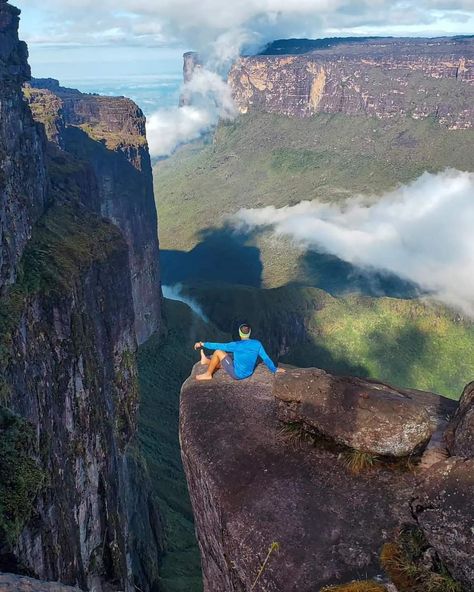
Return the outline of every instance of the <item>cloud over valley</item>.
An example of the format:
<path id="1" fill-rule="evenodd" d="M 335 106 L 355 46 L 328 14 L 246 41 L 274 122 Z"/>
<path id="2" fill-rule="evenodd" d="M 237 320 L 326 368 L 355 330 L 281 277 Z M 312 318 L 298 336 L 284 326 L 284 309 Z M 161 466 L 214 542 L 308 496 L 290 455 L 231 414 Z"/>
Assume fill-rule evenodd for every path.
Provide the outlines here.
<path id="1" fill-rule="evenodd" d="M 308 249 L 322 250 L 360 267 L 390 272 L 415 283 L 444 303 L 462 310 L 466 314 L 474 318 L 474 173 L 450 170 L 437 174 L 425 173 L 412 183 L 400 187 L 375 199 L 357 195 L 342 205 L 309 201 L 281 208 L 242 209 L 234 218 L 234 224 L 241 229 L 269 228 L 277 235 L 287 236 Z"/>

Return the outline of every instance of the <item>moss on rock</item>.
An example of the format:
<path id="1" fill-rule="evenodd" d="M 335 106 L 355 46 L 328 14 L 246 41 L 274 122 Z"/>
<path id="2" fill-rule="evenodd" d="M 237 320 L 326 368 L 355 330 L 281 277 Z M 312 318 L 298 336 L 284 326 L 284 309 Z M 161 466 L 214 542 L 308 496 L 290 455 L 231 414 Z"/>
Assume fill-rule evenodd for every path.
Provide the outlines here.
<path id="1" fill-rule="evenodd" d="M 33 427 L 23 419 L 15 415 L 4 407 L 0 407 L 0 536 L 1 546 L 14 544 L 22 529 L 32 512 L 34 500 L 44 481 L 44 476 L 35 459 L 34 433 Z"/>

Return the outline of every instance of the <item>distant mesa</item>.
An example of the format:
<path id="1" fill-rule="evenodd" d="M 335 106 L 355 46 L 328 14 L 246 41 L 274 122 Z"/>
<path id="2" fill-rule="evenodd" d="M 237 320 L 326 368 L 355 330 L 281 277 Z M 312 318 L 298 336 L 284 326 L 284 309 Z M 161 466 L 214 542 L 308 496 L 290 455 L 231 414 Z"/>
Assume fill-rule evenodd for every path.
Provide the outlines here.
<path id="1" fill-rule="evenodd" d="M 241 113 L 264 112 L 293 117 L 310 117 L 318 113 L 341 114 L 353 116 L 368 116 L 384 119 L 407 117 L 415 119 L 433 118 L 449 129 L 471 129 L 474 124 L 474 36 L 429 39 L 423 38 L 340 38 L 315 40 L 303 39 L 280 40 L 269 44 L 260 55 L 240 57 L 232 67 L 228 78 L 235 101 Z"/>

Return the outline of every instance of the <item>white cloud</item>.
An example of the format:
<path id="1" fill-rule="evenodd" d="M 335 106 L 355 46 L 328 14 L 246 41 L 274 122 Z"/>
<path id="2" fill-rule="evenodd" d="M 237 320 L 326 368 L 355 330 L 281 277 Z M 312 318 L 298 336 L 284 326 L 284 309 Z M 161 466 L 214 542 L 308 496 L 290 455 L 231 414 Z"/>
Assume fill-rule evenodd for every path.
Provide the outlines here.
<path id="1" fill-rule="evenodd" d="M 281 208 L 269 207 L 259 209 L 241 210 L 234 219 L 236 226 L 253 227 L 271 227 L 276 234 L 288 236 L 309 249 L 316 248 L 333 254 L 357 266 L 387 271 L 414 282 L 432 293 L 434 297 L 449 305 L 462 309 L 469 316 L 474 317 L 474 174 L 452 170 L 437 174 L 425 173 L 412 183 L 380 196 L 378 200 L 356 196 L 342 206 L 314 201 Z"/>
<path id="2" fill-rule="evenodd" d="M 230 88 L 220 76 L 204 68 L 199 68 L 195 73 L 190 81 L 183 87 L 183 92 L 192 103 L 182 107 L 158 111 L 148 118 L 147 129 L 147 135 L 152 156 L 168 156 L 180 145 L 198 138 L 205 132 L 212 128 L 220 119 L 228 120 L 233 118 L 238 114 L 232 98 Z"/>
<path id="3" fill-rule="evenodd" d="M 147 127 L 147 134 L 151 155 L 159 157 L 164 156 L 169 156 L 181 144 L 186 143 L 198 138 L 208 129 L 213 125 L 214 121 L 212 115 L 208 110 L 191 106 L 185 106 L 180 108 L 175 108 L 158 111 L 148 118 Z"/>
<path id="4" fill-rule="evenodd" d="M 98 43 L 101 38 L 104 43 L 113 43 L 126 39 L 128 43 L 159 45 L 166 43 L 183 42 L 201 51 L 211 47 L 220 36 L 240 31 L 253 40 L 267 41 L 279 36 L 323 36 L 329 29 L 336 34 L 338 30 L 350 33 L 351 29 L 384 27 L 385 32 L 391 26 L 403 25 L 418 27 L 423 31 L 452 31 L 454 22 L 458 32 L 472 32 L 474 0 L 202 0 L 198 3 L 194 0 L 100 0 L 17 0 L 17 4 L 27 12 L 36 12 L 41 17 L 36 24 L 32 21 L 27 36 L 35 34 L 38 40 L 64 42 L 64 37 L 87 44 Z M 115 30 L 117 34 L 108 40 L 105 34 L 107 30 Z"/>

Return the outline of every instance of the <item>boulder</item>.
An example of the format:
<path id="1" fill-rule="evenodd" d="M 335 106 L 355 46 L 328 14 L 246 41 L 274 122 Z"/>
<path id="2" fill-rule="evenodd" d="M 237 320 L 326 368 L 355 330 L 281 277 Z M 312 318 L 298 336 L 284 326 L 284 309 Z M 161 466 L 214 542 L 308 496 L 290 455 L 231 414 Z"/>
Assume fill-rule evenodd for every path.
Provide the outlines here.
<path id="1" fill-rule="evenodd" d="M 279 419 L 285 422 L 298 422 L 348 447 L 377 455 L 403 457 L 423 450 L 433 436 L 446 421 L 447 416 L 454 414 L 457 404 L 449 399 L 427 392 L 395 388 L 383 383 L 351 377 L 334 376 L 318 369 L 291 370 L 276 378 L 273 395 L 277 398 Z"/>
<path id="2" fill-rule="evenodd" d="M 439 556 L 454 578 L 462 583 L 464 592 L 474 592 L 474 460 L 453 457 L 432 467 L 430 471 L 426 473 L 412 504 L 413 512 L 428 541 L 435 549 Z"/>
<path id="3" fill-rule="evenodd" d="M 449 451 L 451 455 L 466 458 L 474 458 L 474 382 L 470 382 L 465 388 L 460 401 L 459 407 L 453 419 L 448 428 L 446 436 Z"/>

